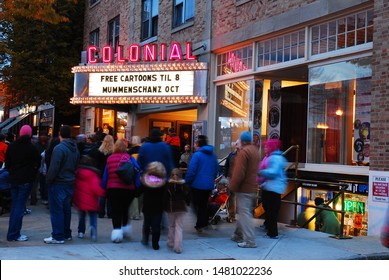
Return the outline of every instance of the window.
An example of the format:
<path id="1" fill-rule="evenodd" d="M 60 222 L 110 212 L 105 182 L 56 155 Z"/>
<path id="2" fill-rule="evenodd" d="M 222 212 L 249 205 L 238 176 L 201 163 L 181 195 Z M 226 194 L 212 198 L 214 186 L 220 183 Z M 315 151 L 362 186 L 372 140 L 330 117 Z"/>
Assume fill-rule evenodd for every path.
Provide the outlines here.
<path id="1" fill-rule="evenodd" d="M 116 47 L 118 46 L 119 42 L 120 21 L 120 20 L 119 16 L 108 22 L 108 44 L 113 47 L 115 52 L 116 52 Z"/>
<path id="2" fill-rule="evenodd" d="M 305 34 L 304 29 L 296 32 L 281 36 L 265 41 L 258 42 L 257 46 L 258 50 L 258 67 L 262 67 L 275 64 L 286 62 L 299 59 L 304 58 L 305 38 Z"/>
<path id="3" fill-rule="evenodd" d="M 219 76 L 228 74 L 235 73 L 252 69 L 253 51 L 253 46 L 249 46 L 220 54 L 217 57 L 217 75 Z"/>
<path id="4" fill-rule="evenodd" d="M 360 45 L 372 42 L 373 38 L 373 9 L 344 17 L 319 25 L 313 26 L 311 30 L 311 55 L 316 55 L 329 52 Z"/>
<path id="5" fill-rule="evenodd" d="M 252 106 L 252 100 L 250 88 L 250 80 L 242 80 L 240 81 L 234 82 L 223 85 L 217 87 L 217 100 L 216 113 L 217 119 L 216 123 L 215 148 L 215 152 L 218 158 L 222 158 L 228 155 L 234 143 L 238 140 L 241 133 L 246 130 L 250 130 L 252 122 L 251 116 Z"/>
<path id="6" fill-rule="evenodd" d="M 93 31 L 90 34 L 90 39 L 89 43 L 91 46 L 95 46 L 99 47 L 100 43 L 99 45 L 99 29 L 97 29 Z"/>
<path id="7" fill-rule="evenodd" d="M 349 61 L 331 64 L 323 66 L 313 67 L 309 70 L 308 139 L 307 162 L 312 163 L 326 163 L 352 165 L 368 165 L 370 154 L 370 122 L 371 100 L 371 58 L 364 58 Z"/>
<path id="8" fill-rule="evenodd" d="M 177 27 L 189 21 L 193 20 L 195 11 L 195 5 L 194 0 L 175 0 L 174 2 L 174 6 L 173 13 L 174 11 L 173 18 L 173 27 Z"/>
<path id="9" fill-rule="evenodd" d="M 142 3 L 142 21 L 141 40 L 145 40 L 151 37 L 157 36 L 158 32 L 158 0 L 143 0 Z"/>

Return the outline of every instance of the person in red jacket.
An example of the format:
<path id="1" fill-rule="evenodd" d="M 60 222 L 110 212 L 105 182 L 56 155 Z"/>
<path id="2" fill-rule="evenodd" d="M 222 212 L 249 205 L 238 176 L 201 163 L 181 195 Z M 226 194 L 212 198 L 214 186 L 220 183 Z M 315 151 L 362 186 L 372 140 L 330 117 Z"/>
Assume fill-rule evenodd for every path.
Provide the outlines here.
<path id="1" fill-rule="evenodd" d="M 180 145 L 181 141 L 179 135 L 177 135 L 174 127 L 170 127 L 168 131 L 169 131 L 169 135 L 167 137 L 165 142 L 170 145 L 174 162 L 175 163 L 175 167 L 179 168 L 180 154 L 181 147 Z"/>
<path id="2" fill-rule="evenodd" d="M 99 174 L 99 171 L 95 166 L 94 160 L 89 156 L 85 155 L 81 157 L 79 165 L 76 172 L 75 189 L 73 197 L 73 201 L 78 210 L 79 223 L 78 226 L 78 238 L 84 238 L 86 229 L 86 215 L 89 214 L 90 226 L 90 232 L 92 241 L 97 241 L 97 218 L 99 210 L 99 198 L 105 196 L 105 191 L 101 185 L 101 178 Z"/>
<path id="3" fill-rule="evenodd" d="M 5 156 L 8 146 L 9 145 L 5 143 L 5 136 L 4 134 L 0 134 L 0 169 L 3 165 L 5 160 Z"/>

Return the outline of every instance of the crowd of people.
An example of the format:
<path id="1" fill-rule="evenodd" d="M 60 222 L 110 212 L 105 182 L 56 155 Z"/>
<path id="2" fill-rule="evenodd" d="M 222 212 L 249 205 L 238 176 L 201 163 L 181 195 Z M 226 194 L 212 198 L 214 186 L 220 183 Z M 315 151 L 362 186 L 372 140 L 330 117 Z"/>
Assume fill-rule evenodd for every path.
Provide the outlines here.
<path id="1" fill-rule="evenodd" d="M 26 213 L 26 207 L 29 196 L 36 203 L 34 188 L 39 185 L 40 197 L 43 204 L 47 204 L 50 213 L 51 235 L 43 240 L 46 244 L 62 244 L 72 239 L 71 220 L 71 207 L 76 206 L 78 213 L 77 238 L 84 238 L 88 233 L 86 224 L 89 217 L 89 233 L 92 241 L 97 241 L 98 219 L 106 216 L 112 220 L 111 242 L 119 243 L 132 235 L 131 219 L 139 219 L 143 216 L 142 236 L 141 243 L 148 247 L 151 238 L 151 247 L 155 250 L 159 249 L 162 223 L 166 216 L 168 228 L 167 244 L 175 253 L 183 252 L 183 224 L 190 205 L 196 216 L 195 230 L 200 234 L 207 229 L 211 218 L 222 204 L 226 205 L 228 216 L 226 221 L 237 224 L 231 238 L 241 248 L 257 248 L 253 214 L 259 186 L 261 188 L 265 219 L 263 227 L 266 231 L 265 237 L 274 239 L 278 238 L 277 220 L 281 204 L 281 195 L 285 192 L 287 184 L 285 169 L 286 161 L 281 152 L 281 141 L 276 139 L 265 141 L 264 146 L 265 157 L 261 160 L 258 148 L 254 143 L 251 132 L 243 131 L 228 157 L 222 174 L 213 146 L 209 144 L 206 135 L 199 135 L 193 144 L 194 153 L 187 143 L 181 153 L 179 137 L 173 128 L 169 129 L 169 135 L 165 141 L 162 140 L 162 132 L 158 129 L 152 129 L 147 137 L 132 136 L 130 146 L 125 139 L 116 140 L 111 136 L 98 131 L 92 136 L 79 135 L 73 139 L 71 133 L 71 127 L 65 125 L 60 128 L 59 136 L 51 139 L 43 138 L 33 143 L 31 126 L 23 125 L 15 142 L 4 144 L 5 137 L 0 134 L 0 160 L 9 174 L 12 202 L 7 237 L 7 241 L 28 241 L 28 236 L 21 234 L 23 217 Z M 125 162 L 130 162 L 135 174 L 130 183 L 124 181 L 116 171 Z M 220 174 L 224 175 L 215 189 L 215 182 Z M 326 229 L 322 223 L 319 229 Z"/>

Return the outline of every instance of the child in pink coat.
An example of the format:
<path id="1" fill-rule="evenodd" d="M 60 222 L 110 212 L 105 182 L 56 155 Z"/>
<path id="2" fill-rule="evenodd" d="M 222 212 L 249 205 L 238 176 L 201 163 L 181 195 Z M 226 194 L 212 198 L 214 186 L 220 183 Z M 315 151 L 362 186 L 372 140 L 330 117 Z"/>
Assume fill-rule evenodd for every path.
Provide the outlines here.
<path id="1" fill-rule="evenodd" d="M 99 198 L 105 196 L 105 190 L 101 186 L 101 180 L 98 169 L 94 167 L 93 160 L 90 156 L 82 156 L 76 172 L 75 189 L 73 197 L 73 201 L 78 210 L 79 215 L 78 233 L 78 237 L 82 239 L 85 235 L 86 225 L 86 215 L 89 214 L 91 238 L 93 242 L 97 240 L 97 219 L 99 208 Z"/>

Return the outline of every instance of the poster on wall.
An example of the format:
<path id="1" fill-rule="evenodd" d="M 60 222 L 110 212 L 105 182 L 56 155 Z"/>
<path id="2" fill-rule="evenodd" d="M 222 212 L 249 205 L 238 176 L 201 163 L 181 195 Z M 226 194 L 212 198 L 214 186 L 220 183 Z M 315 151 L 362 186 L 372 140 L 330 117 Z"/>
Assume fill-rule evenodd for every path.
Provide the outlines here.
<path id="1" fill-rule="evenodd" d="M 269 93 L 269 100 L 268 123 L 268 139 L 279 139 L 280 137 L 281 110 L 281 81 L 277 80 L 272 80 L 271 83 Z"/>
<path id="2" fill-rule="evenodd" d="M 262 118 L 262 103 L 263 85 L 263 81 L 255 81 L 254 103 L 254 111 L 253 132 L 253 141 L 255 145 L 259 148 L 260 148 L 261 144 L 261 138 Z"/>
<path id="3" fill-rule="evenodd" d="M 360 165 L 366 165 L 369 163 L 370 153 L 370 123 L 371 101 L 371 84 L 370 79 L 360 78 L 362 79 L 357 79 L 356 94 L 355 116 L 354 127 L 354 144 L 353 161 Z"/>
<path id="4" fill-rule="evenodd" d="M 389 201 L 389 177 L 383 176 L 373 176 L 372 187 L 372 200 L 376 202 L 384 202 L 388 203 Z"/>
<path id="5" fill-rule="evenodd" d="M 199 135 L 206 135 L 206 121 L 197 121 L 192 123 L 192 143 L 194 144 L 197 139 Z"/>

